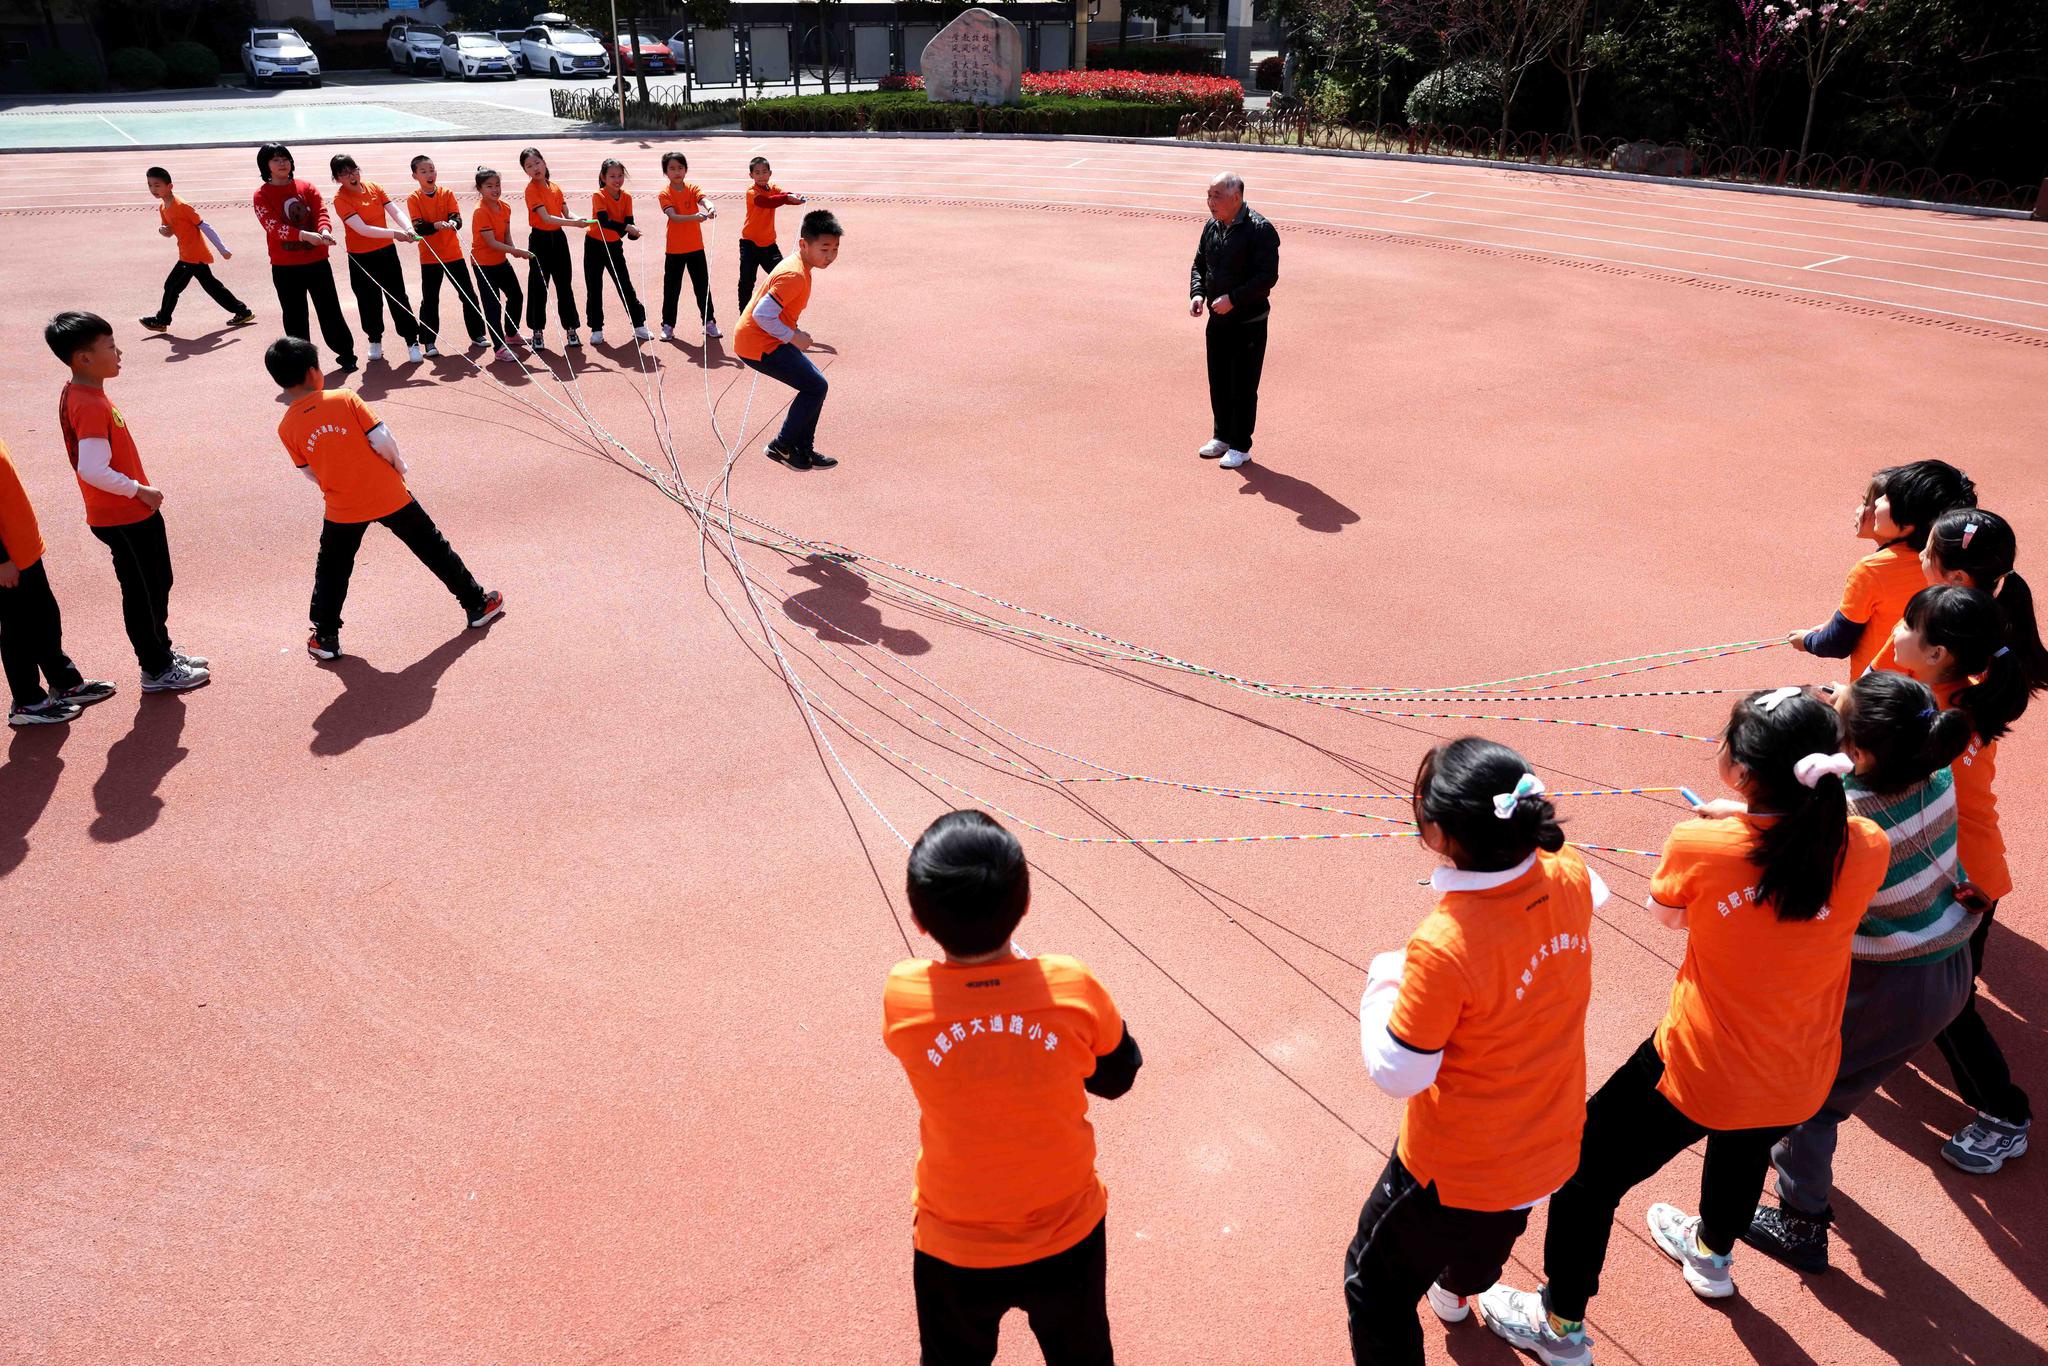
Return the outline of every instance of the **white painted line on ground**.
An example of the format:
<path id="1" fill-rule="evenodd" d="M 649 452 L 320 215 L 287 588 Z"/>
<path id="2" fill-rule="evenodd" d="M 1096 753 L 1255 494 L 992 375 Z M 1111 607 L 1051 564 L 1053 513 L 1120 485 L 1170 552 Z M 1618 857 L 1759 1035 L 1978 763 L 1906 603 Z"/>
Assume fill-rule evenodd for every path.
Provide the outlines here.
<path id="1" fill-rule="evenodd" d="M 1072 169 L 1080 166 L 1086 162 L 1089 158 L 1083 157 L 1071 161 L 1064 169 Z"/>
<path id="2" fill-rule="evenodd" d="M 1816 262 L 1800 268 L 1806 270 L 1812 270 L 1827 265 L 1850 259 L 1847 255 L 1840 255 Z"/>
<path id="3" fill-rule="evenodd" d="M 1430 197 L 1435 191 L 1426 191 L 1400 201 L 1402 203 L 1414 203 Z"/>
<path id="4" fill-rule="evenodd" d="M 135 138 L 104 115 L 95 113 L 95 117 L 112 128 L 130 143 L 138 146 L 142 145 L 139 139 Z"/>

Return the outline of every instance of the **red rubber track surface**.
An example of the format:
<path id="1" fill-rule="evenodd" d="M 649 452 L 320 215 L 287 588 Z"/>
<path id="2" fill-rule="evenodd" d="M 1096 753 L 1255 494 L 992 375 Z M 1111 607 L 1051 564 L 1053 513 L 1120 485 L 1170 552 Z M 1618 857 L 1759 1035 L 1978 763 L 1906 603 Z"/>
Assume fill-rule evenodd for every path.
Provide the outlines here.
<path id="1" fill-rule="evenodd" d="M 0 1358 L 41 1362 L 882 1362 L 914 1359 L 908 1238 L 915 1107 L 878 1034 L 880 981 L 907 943 L 898 831 L 965 799 L 825 720 L 853 787 L 805 723 L 728 569 L 710 563 L 736 614 L 704 587 L 698 530 L 682 509 L 546 417 L 561 386 L 449 358 L 357 379 L 406 449 L 416 493 L 510 613 L 480 634 L 388 536 L 373 531 L 354 576 L 340 662 L 319 668 L 301 650 L 319 508 L 275 442 L 276 397 L 259 364 L 277 315 L 252 217 L 250 152 L 134 153 L 0 161 L 0 413 L 43 521 L 70 654 L 123 692 L 69 727 L 14 732 L 0 774 L 6 1144 L 0 1144 Z M 1929 454 L 1962 464 L 2036 557 L 2048 530 L 2048 228 L 2026 223 L 1469 168 L 1182 148 L 827 139 L 766 142 L 780 183 L 840 212 L 849 235 L 806 314 L 833 386 L 820 439 L 840 469 L 797 476 L 758 454 L 783 394 L 761 385 L 731 485 L 739 509 L 1179 656 L 1269 680 L 1431 688 L 1784 631 L 1825 621 L 1859 545 L 1845 529 L 1870 469 Z M 1370 954 L 1399 946 L 1428 905 L 1426 854 L 1403 839 L 1131 848 L 1025 837 L 1039 874 L 1024 943 L 1084 956 L 1117 994 L 1149 1060 L 1130 1096 L 1097 1109 L 1121 1360 L 1255 1364 L 1344 1359 L 1340 1256 L 1399 1120 L 1359 1067 L 1353 1011 Z M 1351 716 L 1154 667 L 1084 660 L 904 605 L 844 567 L 742 546 L 793 669 L 849 722 L 948 780 L 1067 836 L 1343 832 L 1371 823 L 1132 784 L 1048 785 L 944 736 L 840 666 L 845 657 L 958 730 L 1064 777 L 1093 771 L 993 734 L 940 686 L 1017 734 L 1117 770 L 1246 787 L 1399 793 L 1432 740 L 1476 728 L 1520 747 L 1553 787 L 1713 786 L 1708 745 L 1583 727 Z M 1647 1202 L 1695 1203 L 1699 1157 L 1687 1152 L 1624 1203 L 1593 1322 L 1601 1362 L 2039 1361 L 2044 1158 L 1975 1181 L 1934 1157 L 1965 1113 L 1931 1050 L 1842 1130 L 1834 1273 L 1806 1281 L 1743 1249 L 1735 1300 L 1698 1303 L 1645 1237 Z M 113 317 L 128 361 L 113 391 L 168 502 L 179 645 L 214 658 L 217 682 L 188 698 L 139 698 L 105 552 L 84 530 L 53 411 L 61 378 L 36 329 L 65 306 Z M 1233 474 L 1193 457 L 1208 428 L 1199 336 L 1183 287 L 1207 177 L 1233 167 L 1284 238 L 1255 463 Z M 2034 715 L 2002 746 L 2001 799 L 2018 884 L 1990 940 L 1984 1008 L 2024 1084 L 2048 1075 L 2039 831 L 2048 817 Z M 1684 943 L 1639 910 L 1650 859 L 1605 854 L 1588 1069 L 1596 1085 L 1653 1029 Z M 684 473 L 701 487 L 721 468 L 694 328 L 643 378 L 631 346 L 583 352 L 577 388 L 604 425 L 658 464 L 657 393 Z M 165 159 L 238 254 L 219 271 L 264 320 L 234 334 L 189 290 L 169 339 L 138 334 L 172 256 L 142 195 L 141 168 Z M 1714 732 L 1726 696 L 1563 702 L 1539 692 L 1491 704 L 1391 704 Z M 1776 649 L 1555 692 L 1743 687 L 1830 678 L 1827 664 Z M 720 319 L 730 328 L 745 139 L 692 140 L 693 177 L 728 209 L 709 235 Z M 1680 809 L 1658 795 L 1563 802 L 1575 839 L 1654 849 Z M 650 220 L 661 144 L 550 143 L 557 180 L 580 192 L 605 154 L 626 158 Z M 1431 1361 L 1509 1362 L 1480 1326 L 1424 1320 Z M 515 165 L 505 142 L 432 148 L 464 202 L 472 164 Z M 708 381 L 728 436 L 748 402 L 750 373 L 719 363 Z M 659 299 L 658 233 L 629 251 L 642 298 Z M 369 148 L 370 177 L 404 186 L 404 150 Z M 1507 1279 L 1537 1281 L 1540 1211 Z M 1001 1361 L 1037 1359 L 1013 1318 Z M 332 147 L 295 148 L 315 182 Z"/>

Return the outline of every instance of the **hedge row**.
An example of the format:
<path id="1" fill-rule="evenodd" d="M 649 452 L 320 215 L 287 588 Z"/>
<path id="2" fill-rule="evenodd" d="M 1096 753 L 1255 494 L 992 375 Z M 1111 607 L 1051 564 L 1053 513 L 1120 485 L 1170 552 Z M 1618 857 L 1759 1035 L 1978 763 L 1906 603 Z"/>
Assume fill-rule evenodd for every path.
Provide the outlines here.
<path id="1" fill-rule="evenodd" d="M 808 96 L 750 101 L 740 108 L 740 126 L 747 131 L 964 131 L 1002 133 L 1053 133 L 1151 137 L 1173 137 L 1181 115 L 1193 111 L 1193 106 L 1115 101 L 1089 98 L 1025 96 L 1020 104 L 991 106 L 931 102 L 924 93 L 875 91 L 829 96 Z"/>
<path id="2" fill-rule="evenodd" d="M 657 99 L 645 102 L 634 99 L 627 101 L 624 127 L 635 130 L 680 131 L 730 124 L 736 120 L 741 102 L 734 100 L 686 102 L 680 99 Z M 555 87 L 550 91 L 552 112 L 558 118 L 615 128 L 620 126 L 618 97 L 608 85 L 594 87 L 572 88 Z M 678 87 L 662 87 L 665 92 Z"/>

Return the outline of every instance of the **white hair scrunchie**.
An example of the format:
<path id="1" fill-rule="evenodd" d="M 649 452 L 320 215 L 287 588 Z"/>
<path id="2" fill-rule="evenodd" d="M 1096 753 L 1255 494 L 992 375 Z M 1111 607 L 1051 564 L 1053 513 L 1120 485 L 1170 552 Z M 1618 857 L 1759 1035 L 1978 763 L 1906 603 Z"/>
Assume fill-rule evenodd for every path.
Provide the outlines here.
<path id="1" fill-rule="evenodd" d="M 1844 778 L 1853 773 L 1855 768 L 1854 760 L 1842 753 L 1826 754 L 1815 753 L 1805 756 L 1796 763 L 1794 771 L 1799 783 L 1810 789 L 1816 787 L 1821 778 L 1828 775 Z"/>
<path id="2" fill-rule="evenodd" d="M 1788 686 L 1779 688 L 1759 698 L 1756 704 L 1761 711 L 1767 714 L 1773 713 L 1777 707 L 1787 700 L 1802 693 L 1804 688 L 1796 686 Z"/>
<path id="3" fill-rule="evenodd" d="M 1493 800 L 1494 813 L 1498 819 L 1507 820 L 1513 817 L 1522 799 L 1529 796 L 1542 796 L 1546 790 L 1542 781 L 1533 774 L 1524 772 L 1511 792 L 1494 795 Z"/>

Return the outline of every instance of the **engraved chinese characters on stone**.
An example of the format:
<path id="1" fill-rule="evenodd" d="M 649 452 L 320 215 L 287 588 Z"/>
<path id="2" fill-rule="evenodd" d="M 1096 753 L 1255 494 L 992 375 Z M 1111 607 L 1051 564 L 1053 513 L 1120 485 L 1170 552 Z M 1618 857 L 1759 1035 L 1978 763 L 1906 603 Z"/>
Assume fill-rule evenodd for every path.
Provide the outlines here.
<path id="1" fill-rule="evenodd" d="M 969 9 L 939 32 L 923 50 L 922 69 L 928 96 L 932 101 L 1004 104 L 1020 102 L 1024 56 L 1023 40 L 1016 26 L 1008 20 L 981 8 Z"/>

